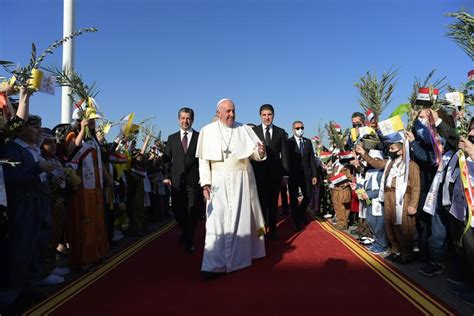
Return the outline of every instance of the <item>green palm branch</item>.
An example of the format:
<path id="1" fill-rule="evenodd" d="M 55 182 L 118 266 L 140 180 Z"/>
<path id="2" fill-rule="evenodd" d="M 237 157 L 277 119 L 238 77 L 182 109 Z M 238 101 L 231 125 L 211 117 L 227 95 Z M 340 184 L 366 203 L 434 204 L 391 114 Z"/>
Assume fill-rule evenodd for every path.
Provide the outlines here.
<path id="1" fill-rule="evenodd" d="M 457 19 L 456 23 L 451 24 L 447 25 L 448 31 L 445 35 L 452 39 L 474 62 L 474 16 L 466 12 L 462 11 L 457 11 L 459 12 L 447 13 L 446 16 L 451 17 Z"/>
<path id="2" fill-rule="evenodd" d="M 390 68 L 388 71 L 384 72 L 379 80 L 376 74 L 372 74 L 368 71 L 365 76 L 361 77 L 359 82 L 354 84 L 359 91 L 360 97 L 358 101 L 364 112 L 371 110 L 374 114 L 377 121 L 380 116 L 387 107 L 391 101 L 391 99 L 396 83 L 395 79 L 399 69 Z"/>
<path id="3" fill-rule="evenodd" d="M 29 86 L 29 82 L 28 82 L 31 77 L 31 73 L 33 69 L 38 69 L 40 65 L 45 58 L 49 54 L 53 54 L 54 50 L 62 45 L 66 42 L 72 39 L 85 33 L 92 33 L 98 30 L 95 28 L 82 28 L 59 40 L 54 42 L 46 48 L 44 52 L 37 57 L 37 51 L 36 46 L 33 42 L 32 45 L 30 59 L 28 65 L 24 67 L 19 67 L 13 70 L 10 68 L 14 66 L 14 63 L 9 61 L 0 60 L 0 65 L 9 73 L 15 76 L 17 83 L 27 88 Z"/>

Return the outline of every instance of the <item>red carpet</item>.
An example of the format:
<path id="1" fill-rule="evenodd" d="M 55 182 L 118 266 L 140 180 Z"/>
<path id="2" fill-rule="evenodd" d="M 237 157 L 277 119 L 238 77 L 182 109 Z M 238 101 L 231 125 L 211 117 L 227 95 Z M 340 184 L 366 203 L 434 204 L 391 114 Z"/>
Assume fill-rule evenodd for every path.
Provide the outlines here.
<path id="1" fill-rule="evenodd" d="M 267 257 L 256 261 L 252 267 L 229 274 L 207 282 L 201 281 L 200 272 L 202 253 L 203 227 L 198 232 L 197 239 L 201 241 L 194 255 L 187 255 L 178 244 L 179 231 L 174 228 L 155 239 L 120 265 L 99 272 L 92 278 L 79 280 L 33 309 L 29 313 L 50 313 L 60 315 L 133 315 L 149 314 L 172 315 L 313 315 L 317 314 L 350 315 L 358 314 L 373 315 L 395 315 L 450 314 L 449 310 L 410 284 L 388 272 L 386 276 L 372 267 L 369 261 L 374 265 L 380 265 L 385 263 L 366 252 L 361 256 L 359 246 L 348 247 L 343 235 L 339 240 L 328 224 L 313 222 L 302 232 L 295 235 L 291 230 L 291 220 L 286 220 L 279 226 L 279 241 L 267 241 Z"/>

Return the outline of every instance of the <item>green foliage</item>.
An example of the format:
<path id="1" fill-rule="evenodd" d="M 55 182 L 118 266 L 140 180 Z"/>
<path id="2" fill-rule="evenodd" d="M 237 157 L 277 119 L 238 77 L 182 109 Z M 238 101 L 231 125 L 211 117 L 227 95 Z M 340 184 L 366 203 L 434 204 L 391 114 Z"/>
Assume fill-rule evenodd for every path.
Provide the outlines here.
<path id="1" fill-rule="evenodd" d="M 46 70 L 50 72 L 56 77 L 57 85 L 60 86 L 65 86 L 71 89 L 70 97 L 72 102 L 82 100 L 87 101 L 89 97 L 95 98 L 98 93 L 98 91 L 95 83 L 93 83 L 89 86 L 90 85 L 85 84 L 81 76 L 73 70 L 68 67 L 62 70 L 58 67 L 50 67 Z"/>
<path id="2" fill-rule="evenodd" d="M 391 68 L 389 70 L 383 73 L 380 80 L 378 79 L 376 74 L 366 73 L 366 75 L 360 78 L 360 81 L 354 84 L 359 90 L 360 94 L 359 103 L 364 111 L 365 112 L 370 109 L 374 113 L 376 120 L 378 120 L 391 101 L 391 97 L 396 83 L 395 80 L 398 70 Z"/>
<path id="3" fill-rule="evenodd" d="M 390 118 L 391 117 L 399 115 L 402 116 L 406 114 L 410 111 L 411 107 L 411 104 L 406 104 L 401 104 L 390 114 Z"/>
<path id="4" fill-rule="evenodd" d="M 0 65 L 3 66 L 6 71 L 16 77 L 16 82 L 21 85 L 27 88 L 29 86 L 28 82 L 31 77 L 31 73 L 33 69 L 38 69 L 40 65 L 45 58 L 48 54 L 52 54 L 55 49 L 61 46 L 66 42 L 72 39 L 85 33 L 92 33 L 98 30 L 95 28 L 82 28 L 65 37 L 60 40 L 56 41 L 49 45 L 43 53 L 37 57 L 36 45 L 32 42 L 32 48 L 29 62 L 27 66 L 18 68 L 13 70 L 10 68 L 14 66 L 14 63 L 12 62 L 0 60 Z"/>
<path id="5" fill-rule="evenodd" d="M 347 137 L 349 133 L 349 129 L 347 129 L 342 133 L 337 131 L 333 124 L 334 124 L 334 122 L 330 122 L 330 123 L 325 125 L 325 128 L 327 132 L 330 143 L 336 148 L 337 148 L 342 151 L 344 149 Z"/>
<path id="6" fill-rule="evenodd" d="M 474 16 L 466 12 L 462 11 L 455 12 L 446 14 L 446 16 L 452 17 L 458 20 L 453 24 L 447 25 L 448 31 L 446 35 L 450 38 L 470 57 L 473 62 L 474 60 Z"/>

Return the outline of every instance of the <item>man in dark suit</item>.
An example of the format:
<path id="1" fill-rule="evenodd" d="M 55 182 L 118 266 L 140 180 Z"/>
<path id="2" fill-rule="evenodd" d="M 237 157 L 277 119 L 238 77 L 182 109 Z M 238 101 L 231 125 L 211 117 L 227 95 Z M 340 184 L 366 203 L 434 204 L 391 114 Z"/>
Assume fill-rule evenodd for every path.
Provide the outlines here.
<path id="1" fill-rule="evenodd" d="M 309 203 L 310 196 L 311 198 L 313 186 L 317 184 L 318 171 L 315 159 L 313 147 L 311 141 L 307 138 L 303 137 L 304 129 L 304 124 L 300 121 L 296 121 L 292 124 L 294 136 L 288 139 L 288 146 L 290 162 L 289 181 L 288 185 L 290 197 L 290 204 L 292 212 L 292 216 L 294 223 L 294 231 L 300 231 L 303 225 L 306 221 L 305 211 Z M 298 199 L 299 189 L 302 191 L 303 198 L 299 206 L 298 204 Z"/>
<path id="2" fill-rule="evenodd" d="M 261 105 L 259 112 L 262 124 L 254 127 L 253 129 L 262 142 L 266 146 L 267 160 L 260 162 L 254 162 L 253 166 L 256 178 L 259 198 L 266 225 L 269 229 L 269 235 L 270 239 L 276 239 L 276 222 L 278 211 L 278 198 L 281 184 L 286 185 L 288 180 L 289 162 L 286 133 L 283 129 L 273 125 L 274 109 L 272 105 L 268 104 Z"/>
<path id="3" fill-rule="evenodd" d="M 194 252 L 194 246 L 193 242 L 195 230 L 200 214 L 201 189 L 199 185 L 199 161 L 195 156 L 198 137 L 199 133 L 192 129 L 194 114 L 193 110 L 189 108 L 181 108 L 178 113 L 178 120 L 180 127 L 180 131 L 169 136 L 164 155 L 164 166 L 165 178 L 162 182 L 171 187 L 172 197 L 172 209 L 177 222 L 182 232 L 180 241 L 184 241 L 186 252 L 190 253 Z"/>

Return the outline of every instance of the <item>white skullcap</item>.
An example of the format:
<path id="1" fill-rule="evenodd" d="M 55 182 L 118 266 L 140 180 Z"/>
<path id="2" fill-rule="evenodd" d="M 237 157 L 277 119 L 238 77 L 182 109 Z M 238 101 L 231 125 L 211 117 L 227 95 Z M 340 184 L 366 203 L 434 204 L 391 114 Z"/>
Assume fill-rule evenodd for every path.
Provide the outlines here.
<path id="1" fill-rule="evenodd" d="M 222 99 L 219 101 L 218 101 L 217 105 L 216 110 L 220 110 L 219 109 L 220 104 L 226 101 L 229 101 L 233 103 L 233 101 L 231 99 L 225 98 L 223 99 Z"/>

